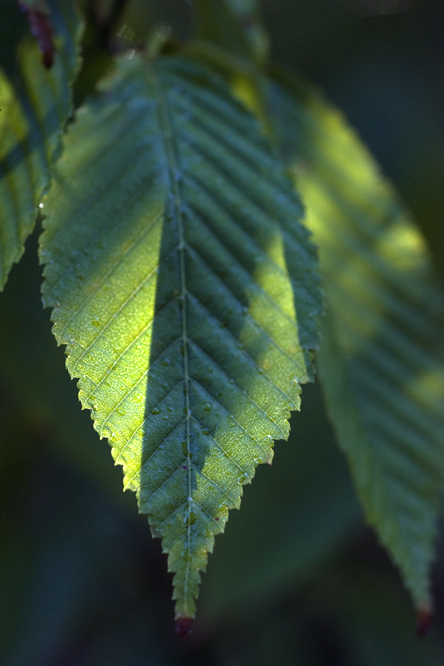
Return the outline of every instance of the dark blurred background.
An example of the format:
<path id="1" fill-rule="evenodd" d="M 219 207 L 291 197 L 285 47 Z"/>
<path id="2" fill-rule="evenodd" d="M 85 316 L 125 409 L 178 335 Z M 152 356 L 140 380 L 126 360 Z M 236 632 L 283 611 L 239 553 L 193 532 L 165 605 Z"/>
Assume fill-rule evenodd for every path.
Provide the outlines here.
<path id="1" fill-rule="evenodd" d="M 343 456 L 338 452 L 317 385 L 303 389 L 302 412 L 293 416 L 290 442 L 276 444 L 274 466 L 260 466 L 252 486 L 246 487 L 241 511 L 232 511 L 225 535 L 217 538 L 202 585 L 195 630 L 187 639 L 175 638 L 170 578 L 158 539 L 152 541 L 145 518 L 137 515 L 135 496 L 122 492 L 121 468 L 113 467 L 108 444 L 94 433 L 89 414 L 80 410 L 75 386 L 64 369 L 64 354 L 50 334 L 49 312 L 41 310 L 40 271 L 36 257 L 37 233 L 28 242 L 26 256 L 13 270 L 0 303 L 0 666 L 168 666 L 265 666 L 269 664 L 313 666 L 436 666 L 444 664 L 444 550 L 441 536 L 434 578 L 437 611 L 434 625 L 427 639 L 416 640 L 414 612 L 398 575 L 363 522 Z M 264 0 L 264 21 L 271 35 L 272 58 L 309 75 L 346 114 L 378 159 L 385 174 L 394 181 L 430 242 L 437 272 L 444 277 L 443 249 L 444 185 L 444 3 L 440 0 Z M 130 1 L 120 22 L 134 32 L 133 41 L 145 41 L 150 24 L 162 21 L 172 26 L 173 34 L 185 40 L 189 35 L 189 4 L 184 0 Z M 88 85 L 86 76 L 75 93 L 80 99 Z"/>

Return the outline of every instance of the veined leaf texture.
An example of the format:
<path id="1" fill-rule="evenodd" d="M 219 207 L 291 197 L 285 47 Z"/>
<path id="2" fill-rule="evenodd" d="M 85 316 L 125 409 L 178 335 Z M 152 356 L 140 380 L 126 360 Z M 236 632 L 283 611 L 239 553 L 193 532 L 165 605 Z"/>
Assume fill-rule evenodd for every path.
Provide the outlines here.
<path id="1" fill-rule="evenodd" d="M 0 6 L 0 197 L 2 204 L 0 211 L 0 290 L 4 285 L 11 267 L 22 255 L 26 239 L 33 228 L 42 196 L 48 188 L 52 166 L 60 151 L 62 133 L 71 109 L 71 96 L 70 87 L 79 63 L 78 50 L 82 29 L 81 21 L 72 0 L 49 0 L 46 4 L 49 11 L 47 19 L 53 28 L 55 51 L 54 61 L 50 69 L 45 68 L 36 40 L 31 35 L 28 23 L 15 0 L 4 0 Z"/>
<path id="2" fill-rule="evenodd" d="M 299 407 L 300 384 L 312 379 L 311 350 L 317 347 L 317 322 L 321 301 L 315 251 L 301 222 L 302 205 L 254 119 L 232 97 L 222 80 L 192 60 L 165 57 L 152 64 L 138 57 L 120 59 L 115 72 L 103 82 L 96 98 L 80 110 L 66 137 L 63 156 L 58 163 L 53 187 L 44 204 L 45 230 L 41 240 L 41 257 L 45 266 L 44 304 L 53 307 L 54 332 L 58 342 L 67 345 L 67 366 L 72 376 L 79 378 L 81 404 L 91 410 L 97 431 L 111 441 L 114 460 L 124 468 L 124 485 L 137 493 L 140 511 L 147 514 L 153 535 L 161 537 L 174 578 L 177 620 L 193 618 L 200 574 L 213 547 L 214 535 L 223 531 L 228 509 L 239 506 L 243 484 L 250 482 L 257 464 L 271 461 L 273 440 L 288 437 L 290 411 Z"/>
<path id="3" fill-rule="evenodd" d="M 430 608 L 430 568 L 434 553 L 436 526 L 444 480 L 444 363 L 442 339 L 442 303 L 423 238 L 391 187 L 380 174 L 372 158 L 337 110 L 327 103 L 317 91 L 301 80 L 290 80 L 283 76 L 269 87 L 270 112 L 274 119 L 285 161 L 294 173 L 295 181 L 307 206 L 307 222 L 319 247 L 326 294 L 327 314 L 321 325 L 322 343 L 317 359 L 319 372 L 338 439 L 348 458 L 356 487 L 368 521 L 373 526 L 398 567 L 418 609 L 425 611 Z"/>

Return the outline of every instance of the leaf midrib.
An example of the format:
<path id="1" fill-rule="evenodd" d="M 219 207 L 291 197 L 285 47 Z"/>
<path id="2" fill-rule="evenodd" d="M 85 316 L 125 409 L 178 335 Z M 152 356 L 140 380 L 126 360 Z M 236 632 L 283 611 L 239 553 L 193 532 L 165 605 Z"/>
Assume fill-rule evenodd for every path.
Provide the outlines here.
<path id="1" fill-rule="evenodd" d="M 181 291 L 180 299 L 181 303 L 181 333 L 183 348 L 183 354 L 186 433 L 188 490 L 187 499 L 188 503 L 187 526 L 187 559 L 184 586 L 184 597 L 186 601 L 189 595 L 188 584 L 191 566 L 191 489 L 192 485 L 190 435 L 190 420 L 191 414 L 188 363 L 188 346 L 186 308 L 186 296 L 187 292 L 185 259 L 185 243 L 184 222 L 182 214 L 180 185 L 176 176 L 180 174 L 179 167 L 179 161 L 175 144 L 173 130 L 174 124 L 170 113 L 168 101 L 159 76 L 157 77 L 154 66 L 148 66 L 147 71 L 147 76 L 155 97 L 158 102 L 156 109 L 168 168 L 168 175 L 170 183 L 170 189 L 173 193 L 174 199 L 173 219 L 177 220 L 178 242 L 177 250 L 179 254 Z"/>

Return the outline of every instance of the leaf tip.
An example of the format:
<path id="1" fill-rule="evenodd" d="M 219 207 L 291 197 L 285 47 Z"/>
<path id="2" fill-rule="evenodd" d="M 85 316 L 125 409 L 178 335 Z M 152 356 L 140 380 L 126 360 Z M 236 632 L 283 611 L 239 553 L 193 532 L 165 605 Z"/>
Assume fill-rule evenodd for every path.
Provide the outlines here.
<path id="1" fill-rule="evenodd" d="M 193 618 L 182 616 L 176 618 L 176 632 L 177 636 L 182 638 L 190 634 L 192 630 L 193 624 Z"/>
<path id="2" fill-rule="evenodd" d="M 419 638 L 424 638 L 428 633 L 431 627 L 433 619 L 433 608 L 431 602 L 425 602 L 418 607 L 416 617 L 416 633 Z"/>

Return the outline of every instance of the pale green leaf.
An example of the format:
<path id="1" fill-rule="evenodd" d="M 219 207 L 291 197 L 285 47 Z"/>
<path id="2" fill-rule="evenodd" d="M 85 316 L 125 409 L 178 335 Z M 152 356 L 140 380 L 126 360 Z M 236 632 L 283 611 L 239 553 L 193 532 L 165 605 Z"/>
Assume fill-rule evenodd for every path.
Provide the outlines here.
<path id="1" fill-rule="evenodd" d="M 174 579 L 177 618 L 193 617 L 200 576 L 213 545 L 214 535 L 223 531 L 228 509 L 239 506 L 243 484 L 251 481 L 257 463 L 271 461 L 273 440 L 288 437 L 290 410 L 299 407 L 299 384 L 312 378 L 310 350 L 316 346 L 320 301 L 315 252 L 300 221 L 301 206 L 291 184 L 270 151 L 256 121 L 235 102 L 222 80 L 192 61 L 166 58 L 152 65 L 137 57 L 121 60 L 115 73 L 102 84 L 100 94 L 80 112 L 68 133 L 54 183 L 44 209 L 48 216 L 42 241 L 42 257 L 45 267 L 44 304 L 53 307 L 54 332 L 59 343 L 67 344 L 67 366 L 72 376 L 79 378 L 81 404 L 91 409 L 97 431 L 110 439 L 115 462 L 124 466 L 124 486 L 137 492 L 140 511 L 147 514 L 153 534 L 162 538 Z"/>
<path id="2" fill-rule="evenodd" d="M 1 3 L 0 12 L 0 202 L 0 290 L 4 286 L 12 264 L 20 259 L 24 249 L 24 242 L 34 226 L 39 204 L 44 193 L 48 189 L 52 165 L 60 152 L 62 131 L 71 109 L 70 85 L 78 68 L 78 50 L 81 34 L 81 22 L 73 2 L 69 0 L 50 0 L 44 5 L 50 10 L 49 19 L 53 28 L 56 52 L 54 62 L 50 69 L 46 69 L 42 63 L 42 56 L 24 15 L 19 9 L 16 0 L 8 0 Z"/>
<path id="3" fill-rule="evenodd" d="M 444 479 L 444 366 L 442 350 L 441 303 L 424 240 L 390 185 L 381 176 L 373 160 L 340 114 L 306 83 L 282 81 L 270 85 L 270 105 L 286 162 L 291 169 L 308 209 L 307 222 L 318 244 L 326 292 L 327 314 L 321 328 L 323 340 L 318 358 L 318 368 L 340 444 L 347 454 L 356 486 L 368 520 L 400 569 L 406 585 L 418 607 L 430 605 L 430 567 L 434 552 L 435 526 Z"/>

